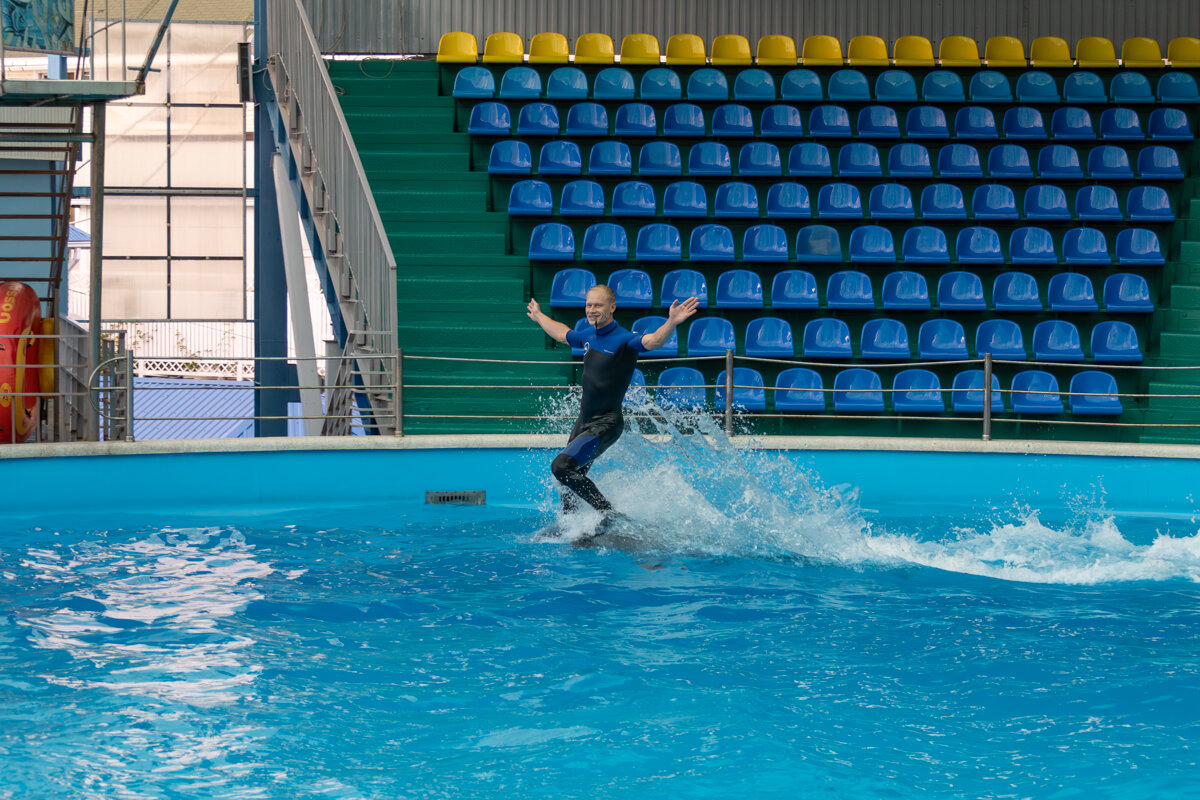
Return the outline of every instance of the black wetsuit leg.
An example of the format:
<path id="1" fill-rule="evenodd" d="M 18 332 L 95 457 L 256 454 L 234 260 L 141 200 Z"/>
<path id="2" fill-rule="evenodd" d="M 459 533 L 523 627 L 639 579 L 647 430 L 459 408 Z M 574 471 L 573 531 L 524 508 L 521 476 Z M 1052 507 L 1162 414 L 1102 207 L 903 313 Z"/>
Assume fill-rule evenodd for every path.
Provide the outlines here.
<path id="1" fill-rule="evenodd" d="M 611 510 L 612 506 L 587 475 L 594 460 L 619 439 L 623 431 L 623 416 L 618 413 L 607 413 L 577 422 L 567 446 L 552 462 L 551 469 L 554 476 L 568 491 L 562 494 L 564 512 L 575 509 L 575 497 L 580 498 L 599 511 L 603 512 Z"/>

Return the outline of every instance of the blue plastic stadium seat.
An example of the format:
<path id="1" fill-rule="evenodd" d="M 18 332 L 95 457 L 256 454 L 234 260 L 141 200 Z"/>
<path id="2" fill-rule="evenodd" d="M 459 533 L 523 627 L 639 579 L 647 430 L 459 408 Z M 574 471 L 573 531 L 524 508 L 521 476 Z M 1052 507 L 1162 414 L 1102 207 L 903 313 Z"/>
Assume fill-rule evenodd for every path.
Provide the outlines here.
<path id="1" fill-rule="evenodd" d="M 1014 264 L 1052 264 L 1057 262 L 1057 258 L 1053 238 L 1049 231 L 1043 228 L 1031 226 L 1014 229 L 1010 237 L 1009 250 L 1009 260 Z"/>
<path id="2" fill-rule="evenodd" d="M 722 218 L 759 218 L 759 202 L 756 188 L 751 183 L 741 182 L 728 182 L 720 185 L 717 189 L 714 205 L 714 216 Z"/>
<path id="3" fill-rule="evenodd" d="M 1014 220 L 1018 218 L 1015 196 L 1011 186 L 993 183 L 980 185 L 975 190 L 972 197 L 972 216 L 977 219 L 998 220 Z"/>
<path id="4" fill-rule="evenodd" d="M 578 102 L 571 106 L 568 111 L 566 120 L 565 135 L 570 136 L 597 137 L 608 136 L 609 130 L 607 112 L 603 105 L 592 102 Z"/>
<path id="5" fill-rule="evenodd" d="M 748 176 L 782 176 L 782 167 L 780 154 L 777 146 L 771 143 L 762 141 L 754 141 L 741 147 L 739 152 L 738 169 L 739 175 Z"/>
<path id="6" fill-rule="evenodd" d="M 457 99 L 491 99 L 495 94 L 496 87 L 494 77 L 488 68 L 479 66 L 469 66 L 460 70 L 456 76 L 452 91 L 452 96 Z"/>
<path id="7" fill-rule="evenodd" d="M 803 334 L 803 353 L 806 358 L 848 359 L 853 357 L 849 327 L 844 320 L 833 318 L 816 318 L 806 323 Z"/>
<path id="8" fill-rule="evenodd" d="M 659 176 L 663 175 L 672 176 L 682 175 L 682 159 L 678 146 L 671 142 L 664 140 L 655 140 L 642 145 L 639 152 L 638 167 L 639 175 Z"/>
<path id="9" fill-rule="evenodd" d="M 585 316 L 577 321 L 574 327 L 575 332 L 580 333 L 584 333 L 593 327 Z M 571 355 L 574 357 L 581 357 L 585 355 L 587 351 L 584 347 L 571 347 Z"/>
<path id="10" fill-rule="evenodd" d="M 1074 324 L 1061 320 L 1046 320 L 1037 324 L 1034 330 L 1033 341 L 1034 359 L 1038 361 L 1063 362 L 1083 361 L 1084 357 L 1078 329 Z"/>
<path id="11" fill-rule="evenodd" d="M 824 99 L 821 82 L 816 72 L 810 69 L 793 69 L 786 73 L 780 83 L 780 98 L 786 101 L 819 102 Z"/>
<path id="12" fill-rule="evenodd" d="M 1083 171 L 1077 149 L 1068 145 L 1053 144 L 1045 146 L 1039 151 L 1038 162 L 1038 173 L 1040 177 L 1058 179 L 1075 179 L 1084 177 Z"/>
<path id="13" fill-rule="evenodd" d="M 882 177 L 882 168 L 880 156 L 878 150 L 874 145 L 864 142 L 855 141 L 844 145 L 839 149 L 838 158 L 838 177 Z"/>
<path id="14" fill-rule="evenodd" d="M 1091 150 L 1088 156 L 1088 174 L 1095 179 L 1128 179 L 1134 177 L 1127 152 L 1123 148 L 1113 145 L 1102 145 Z"/>
<path id="15" fill-rule="evenodd" d="M 1011 320 L 997 318 L 985 320 L 979 324 L 976 331 L 975 346 L 976 358 L 983 358 L 986 353 L 991 353 L 993 359 L 1025 361 L 1027 356 L 1020 326 Z"/>
<path id="16" fill-rule="evenodd" d="M 845 270 L 832 273 L 827 283 L 826 306 L 831 309 L 873 309 L 875 305 L 870 277 L 861 271 Z"/>
<path id="17" fill-rule="evenodd" d="M 795 260 L 802 263 L 841 263 L 843 259 L 840 239 L 837 229 L 827 225 L 815 224 L 802 227 L 797 234 Z"/>
<path id="18" fill-rule="evenodd" d="M 1151 112 L 1148 125 L 1149 138 L 1153 140 L 1184 141 L 1193 141 L 1194 135 L 1189 124 L 1187 114 L 1180 109 L 1172 108 L 1158 108 Z"/>
<path id="19" fill-rule="evenodd" d="M 885 310 L 929 310 L 931 306 L 927 282 L 922 274 L 912 271 L 896 271 L 885 276 L 882 291 L 882 305 Z"/>
<path id="20" fill-rule="evenodd" d="M 922 191 L 920 201 L 921 215 L 923 219 L 966 219 L 967 215 L 962 191 L 957 185 L 946 183 L 935 183 L 927 185 Z"/>
<path id="21" fill-rule="evenodd" d="M 668 217 L 692 217 L 705 218 L 708 214 L 706 188 L 697 182 L 689 181 L 677 181 L 668 185 L 664 191 L 663 200 L 663 216 Z"/>
<path id="22" fill-rule="evenodd" d="M 957 236 L 955 251 L 955 260 L 962 264 L 999 264 L 1003 263 L 999 234 L 994 229 L 984 226 L 969 226 L 960 230 Z"/>
<path id="23" fill-rule="evenodd" d="M 543 216 L 552 214 L 553 200 L 551 188 L 546 182 L 534 179 L 520 180 L 512 186 L 508 203 L 508 215 L 532 215 Z"/>
<path id="24" fill-rule="evenodd" d="M 943 413 L 945 408 L 939 377 L 929 370 L 916 368 L 903 370 L 896 374 L 893 381 L 892 404 L 894 411 L 898 413 Z"/>
<path id="25" fill-rule="evenodd" d="M 792 331 L 789 322 L 777 317 L 763 317 L 752 320 L 748 325 L 746 331 L 745 354 L 750 357 L 773 358 L 793 358 L 795 354 Z"/>
<path id="26" fill-rule="evenodd" d="M 742 253 L 742 260 L 748 262 L 786 262 L 788 258 L 788 246 L 787 235 L 782 227 L 767 222 L 749 227 L 744 234 Z"/>
<path id="27" fill-rule="evenodd" d="M 1130 220 L 1137 221 L 1169 222 L 1175 219 L 1168 194 L 1161 187 L 1145 185 L 1139 185 L 1131 190 L 1127 198 L 1128 215 Z"/>
<path id="28" fill-rule="evenodd" d="M 1071 215 L 1064 190 L 1059 186 L 1047 184 L 1040 184 L 1029 187 L 1026 191 L 1024 197 L 1024 211 L 1026 219 L 1035 220 L 1071 220 Z"/>
<path id="29" fill-rule="evenodd" d="M 614 135 L 620 137 L 640 138 L 657 136 L 657 118 L 653 107 L 645 103 L 632 102 L 623 104 L 618 107 L 615 119 L 614 130 Z"/>
<path id="30" fill-rule="evenodd" d="M 721 273 L 717 280 L 715 301 L 717 308 L 762 308 L 764 304 L 762 283 L 758 274 L 752 271 L 743 269 L 735 269 Z"/>
<path id="31" fill-rule="evenodd" d="M 617 67 L 610 67 L 602 70 L 597 74 L 593 84 L 593 98 L 599 100 L 633 100 L 635 95 L 635 83 L 632 75 L 628 70 Z"/>
<path id="32" fill-rule="evenodd" d="M 693 296 L 697 298 L 700 308 L 706 308 L 708 297 L 707 285 L 704 275 L 696 270 L 688 269 L 678 269 L 668 272 L 664 277 L 661 285 L 660 296 L 660 307 L 668 309 L 673 302 L 682 302 Z"/>
<path id="33" fill-rule="evenodd" d="M 512 128 L 512 120 L 508 106 L 500 102 L 487 101 L 476 104 L 472 109 L 468 125 L 468 131 L 469 135 L 494 136 L 505 136 L 510 135 Z"/>
<path id="34" fill-rule="evenodd" d="M 1023 414 L 1063 414 L 1064 408 L 1057 380 L 1053 374 L 1042 370 L 1025 370 L 1014 375 L 1011 384 L 1010 402 L 1014 413 Z"/>
<path id="35" fill-rule="evenodd" d="M 911 358 L 909 339 L 906 326 L 900 321 L 889 318 L 876 318 L 867 321 L 863 326 L 860 341 L 861 355 L 863 359 L 905 361 Z"/>
<path id="36" fill-rule="evenodd" d="M 1138 72 L 1122 72 L 1113 76 L 1109 88 L 1109 92 L 1112 102 L 1116 103 L 1137 104 L 1154 103 L 1155 99 L 1149 79 L 1143 74 Z"/>
<path id="37" fill-rule="evenodd" d="M 556 106 L 545 102 L 533 102 L 523 106 L 518 116 L 517 135 L 524 136 L 557 136 L 560 131 L 560 120 Z"/>
<path id="38" fill-rule="evenodd" d="M 1108 100 L 1102 79 L 1095 73 L 1084 71 L 1070 73 L 1064 80 L 1063 87 L 1063 98 L 1066 103 L 1104 104 Z"/>
<path id="39" fill-rule="evenodd" d="M 574 142 L 566 140 L 553 140 L 543 145 L 540 151 L 537 172 L 544 175 L 579 175 L 582 171 L 582 156 L 579 146 Z"/>
<path id="40" fill-rule="evenodd" d="M 536 99 L 541 97 L 542 87 L 541 78 L 537 71 L 530 67 L 524 66 L 517 66 L 507 69 L 501 79 L 499 94 L 500 99 Z"/>
<path id="41" fill-rule="evenodd" d="M 1007 110 L 1004 114 L 1002 121 L 1002 131 L 1005 139 L 1014 140 L 1045 140 L 1047 136 L 1043 118 L 1041 112 L 1034 108 L 1026 107 L 1015 107 Z"/>
<path id="42" fill-rule="evenodd" d="M 1106 140 L 1141 140 L 1145 138 L 1137 112 L 1132 109 L 1122 107 L 1105 109 L 1101 114 L 1099 125 L 1100 138 Z"/>
<path id="43" fill-rule="evenodd" d="M 733 89 L 734 100 L 757 101 L 772 101 L 776 99 L 776 88 L 774 79 L 770 73 L 763 69 L 754 68 L 741 70 L 735 79 Z"/>
<path id="44" fill-rule="evenodd" d="M 802 117 L 800 111 L 794 106 L 777 104 L 768 106 L 763 110 L 760 121 L 762 137 L 779 138 L 801 138 L 803 134 Z"/>
<path id="45" fill-rule="evenodd" d="M 690 325 L 687 338 L 687 355 L 691 357 L 725 355 L 727 350 L 736 349 L 734 329 L 730 321 L 722 318 L 712 317 L 700 317 Z"/>
<path id="46" fill-rule="evenodd" d="M 814 309 L 819 306 L 816 280 L 812 274 L 803 270 L 783 270 L 776 274 L 772 281 L 771 294 L 771 307 L 777 309 Z"/>
<path id="47" fill-rule="evenodd" d="M 691 146 L 689 151 L 688 168 L 689 175 L 696 176 L 728 176 L 732 174 L 732 165 L 729 150 L 725 144 L 711 141 L 703 141 Z"/>
<path id="48" fill-rule="evenodd" d="M 613 190 L 612 203 L 612 215 L 618 217 L 622 216 L 639 217 L 653 217 L 656 213 L 656 202 L 653 188 L 648 183 L 640 181 L 626 181 L 617 185 Z"/>
<path id="49" fill-rule="evenodd" d="M 1078 219 L 1086 221 L 1121 221 L 1123 217 L 1116 192 L 1112 187 L 1104 185 L 1089 185 L 1080 188 L 1076 194 L 1075 203 L 1075 214 Z"/>
<path id="50" fill-rule="evenodd" d="M 834 378 L 833 407 L 836 412 L 856 412 L 881 413 L 885 410 L 881 378 L 876 372 L 863 368 L 851 368 L 840 371 Z"/>
<path id="51" fill-rule="evenodd" d="M 895 110 L 888 106 L 874 105 L 867 106 L 860 110 L 857 120 L 857 134 L 859 138 L 884 139 L 894 139 L 900 137 L 899 121 Z"/>
<path id="52" fill-rule="evenodd" d="M 875 96 L 877 100 L 887 102 L 909 102 L 914 103 L 918 101 L 918 95 L 917 86 L 914 78 L 908 71 L 901 69 L 891 69 L 882 71 L 877 77 L 875 83 Z"/>
<path id="53" fill-rule="evenodd" d="M 1055 109 L 1051 119 L 1051 135 L 1056 140 L 1094 140 L 1096 136 L 1091 117 L 1087 110 L 1077 107 L 1068 106 Z"/>
<path id="54" fill-rule="evenodd" d="M 937 295 L 939 309 L 944 311 L 949 310 L 976 311 L 987 310 L 982 281 L 977 274 L 967 271 L 948 271 L 939 276 Z"/>
<path id="55" fill-rule="evenodd" d="M 1123 411 L 1116 380 L 1110 373 L 1094 370 L 1085 370 L 1072 376 L 1069 388 L 1069 398 L 1070 410 L 1073 415 L 1120 415 Z"/>
<path id="56" fill-rule="evenodd" d="M 1130 273 L 1118 273 L 1109 276 L 1105 281 L 1103 292 L 1105 308 L 1109 313 L 1152 313 L 1155 307 L 1150 295 L 1148 283 L 1144 277 Z"/>
<path id="57" fill-rule="evenodd" d="M 810 197 L 807 189 L 803 184 L 792 182 L 782 182 L 774 184 L 769 188 L 767 197 L 766 212 L 767 217 L 772 219 L 795 218 L 807 219 L 811 216 Z"/>
<path id="58" fill-rule="evenodd" d="M 705 118 L 702 109 L 697 105 L 689 103 L 677 103 L 670 106 L 665 110 L 663 124 L 663 136 L 667 138 L 701 138 L 705 136 L 706 130 Z"/>
<path id="59" fill-rule="evenodd" d="M 689 261 L 696 262 L 732 262 L 734 258 L 734 243 L 731 230 L 724 225 L 712 224 L 698 226 L 692 230 L 689 243 Z"/>
<path id="60" fill-rule="evenodd" d="M 1093 360 L 1097 362 L 1113 362 L 1140 363 L 1143 359 L 1143 354 L 1139 347 L 1137 334 L 1135 328 L 1127 322 L 1116 320 L 1106 320 L 1094 326 L 1091 337 L 1091 349 Z"/>
<path id="61" fill-rule="evenodd" d="M 1041 312 L 1043 308 L 1040 298 L 1038 284 L 1035 278 L 1027 273 L 1014 271 L 1002 273 L 996 277 L 993 288 L 993 308 L 999 312 Z"/>
<path id="62" fill-rule="evenodd" d="M 623 142 L 609 140 L 599 142 L 592 147 L 589 156 L 588 173 L 594 175 L 632 175 L 632 154 L 628 145 Z"/>
<path id="63" fill-rule="evenodd" d="M 582 259 L 586 261 L 627 261 L 629 245 L 627 235 L 623 226 L 615 223 L 604 222 L 591 225 L 586 229 L 583 241 Z"/>
<path id="64" fill-rule="evenodd" d="M 1054 79 L 1050 74 L 1043 71 L 1031 70 L 1021 73 L 1017 81 L 1015 93 L 1018 103 L 1058 104 L 1060 100 L 1058 89 Z"/>
<path id="65" fill-rule="evenodd" d="M 766 394 L 762 375 L 756 369 L 745 367 L 735 367 L 733 371 L 733 387 L 730 402 L 732 408 L 743 411 L 766 411 Z M 726 373 L 723 369 L 718 375 L 714 397 L 715 408 L 723 409 L 725 405 L 725 391 Z"/>
<path id="66" fill-rule="evenodd" d="M 630 329 L 632 333 L 643 335 L 656 332 L 667 322 L 667 318 L 662 316 L 645 316 L 635 321 Z M 644 352 L 642 356 L 648 358 L 672 358 L 678 356 L 678 331 L 674 330 L 663 347 Z"/>
<path id="67" fill-rule="evenodd" d="M 1022 145 L 1008 144 L 1002 144 L 991 149 L 988 156 L 988 173 L 991 178 L 1024 179 L 1033 177 L 1033 169 L 1028 152 Z"/>
<path id="68" fill-rule="evenodd" d="M 567 268 L 557 272 L 552 279 L 550 298 L 550 306 L 556 308 L 583 308 L 585 304 L 586 294 L 597 282 L 595 276 L 590 270 L 579 268 Z"/>
<path id="69" fill-rule="evenodd" d="M 535 227 L 531 235 L 529 253 L 529 260 L 573 261 L 575 257 L 575 245 L 573 231 L 569 226 L 559 223 L 548 222 L 542 223 Z"/>
<path id="70" fill-rule="evenodd" d="M 707 406 L 707 391 L 704 387 L 706 383 L 701 372 L 693 367 L 669 367 L 660 374 L 654 400 L 663 409 L 701 409 Z"/>
<path id="71" fill-rule="evenodd" d="M 639 261 L 670 262 L 676 262 L 682 260 L 682 244 L 679 231 L 675 226 L 665 223 L 651 223 L 640 227 L 637 237 L 635 258 Z"/>
<path id="72" fill-rule="evenodd" d="M 907 185 L 896 183 L 883 183 L 873 187 L 869 197 L 868 206 L 870 217 L 874 219 L 911 219 L 915 217 L 913 198 L 910 190 Z"/>
<path id="73" fill-rule="evenodd" d="M 840 69 L 835 71 L 830 75 L 827 86 L 828 98 L 834 101 L 854 101 L 865 102 L 870 100 L 870 88 L 866 76 L 857 69 Z"/>
<path id="74" fill-rule="evenodd" d="M 1163 72 L 1157 83 L 1157 95 L 1161 103 L 1183 104 L 1200 103 L 1200 90 L 1194 77 L 1186 72 L 1173 72 Z"/>
<path id="75" fill-rule="evenodd" d="M 1082 273 L 1069 272 L 1053 275 L 1050 281 L 1048 291 L 1049 310 L 1056 312 L 1096 312 L 1098 308 L 1091 279 Z"/>
<path id="76" fill-rule="evenodd" d="M 639 96 L 645 100 L 678 100 L 682 98 L 683 88 L 679 75 L 672 69 L 668 67 L 658 67 L 646 71 L 643 75 L 640 82 Z"/>
<path id="77" fill-rule="evenodd" d="M 727 78 L 721 70 L 714 68 L 702 68 L 692 73 L 688 80 L 687 87 L 687 96 L 689 100 L 725 101 L 729 99 L 730 93 Z"/>
<path id="78" fill-rule="evenodd" d="M 815 138 L 850 138 L 851 132 L 849 114 L 845 108 L 835 105 L 820 105 L 814 107 L 810 113 L 809 120 L 809 135 Z"/>
<path id="79" fill-rule="evenodd" d="M 945 112 L 938 106 L 918 106 L 910 109 L 906 115 L 905 130 L 907 137 L 911 139 L 949 139 L 949 131 Z"/>
<path id="80" fill-rule="evenodd" d="M 984 370 L 972 369 L 956 373 L 952 383 L 952 408 L 955 413 L 982 413 L 984 408 Z M 993 373 L 991 380 L 990 404 L 992 413 L 1001 413 L 1005 410 L 998 377 Z"/>
<path id="81" fill-rule="evenodd" d="M 928 73 L 923 80 L 922 89 L 922 97 L 926 102 L 949 103 L 960 103 L 966 101 L 965 91 L 961 78 L 955 73 L 948 70 L 935 70 Z"/>
<path id="82" fill-rule="evenodd" d="M 959 139 L 997 139 L 998 135 L 994 114 L 990 109 L 980 106 L 968 106 L 958 110 L 955 116 L 954 125 L 954 136 Z"/>
<path id="83" fill-rule="evenodd" d="M 774 405 L 775 409 L 781 411 L 824 411 L 826 406 L 823 382 L 818 372 L 808 368 L 789 368 L 780 372 L 775 382 Z"/>
<path id="84" fill-rule="evenodd" d="M 712 131 L 714 137 L 733 137 L 746 138 L 754 136 L 753 115 L 748 107 L 738 104 L 723 104 L 714 110 L 712 121 Z"/>
<path id="85" fill-rule="evenodd" d="M 1164 265 L 1165 261 L 1157 234 L 1153 231 L 1143 228 L 1127 228 L 1118 232 L 1116 243 L 1116 253 L 1118 263 L 1128 265 Z"/>
<path id="86" fill-rule="evenodd" d="M 1106 239 L 1102 230 L 1095 228 L 1075 228 L 1067 231 L 1063 238 L 1063 260 L 1066 264 L 1089 265 L 1106 265 L 1111 263 Z"/>
<path id="87" fill-rule="evenodd" d="M 1138 155 L 1138 177 L 1145 179 L 1152 179 L 1167 180 L 1182 179 L 1185 175 L 1177 152 L 1171 147 L 1159 145 L 1152 145 L 1141 150 Z"/>
<path id="88" fill-rule="evenodd" d="M 818 193 L 817 214 L 818 218 L 852 219 L 863 218 L 861 196 L 857 187 L 851 184 L 839 182 L 823 185 Z"/>
<path id="89" fill-rule="evenodd" d="M 994 70 L 982 70 L 975 73 L 970 80 L 968 90 L 970 101 L 977 103 L 1004 103 L 1011 102 L 1013 98 L 1011 86 L 1007 77 L 1001 72 Z"/>
<path id="90" fill-rule="evenodd" d="M 956 143 L 941 147 L 938 156 L 938 173 L 940 177 L 971 178 L 983 178 L 983 171 L 978 151 L 974 146 L 961 143 Z"/>
<path id="91" fill-rule="evenodd" d="M 890 229 L 877 225 L 862 225 L 855 228 L 851 233 L 849 243 L 849 255 L 851 263 L 895 263 L 896 255 L 893 237 Z"/>
<path id="92" fill-rule="evenodd" d="M 788 168 L 788 173 L 793 176 L 802 176 L 825 177 L 833 175 L 832 163 L 829 151 L 825 145 L 815 142 L 804 142 L 792 146 L 789 151 Z"/>
<path id="93" fill-rule="evenodd" d="M 635 407 L 647 405 L 650 401 L 646 389 L 646 384 L 644 373 L 639 369 L 635 368 L 631 377 L 630 384 L 623 402 L 623 408 L 628 409 Z M 575 348 L 572 348 L 573 354 Z"/>
<path id="94" fill-rule="evenodd" d="M 582 100 L 588 98 L 588 87 L 586 75 L 580 68 L 563 66 L 554 69 L 546 80 L 546 98 L 554 100 Z"/>
<path id="95" fill-rule="evenodd" d="M 610 274 L 607 285 L 613 290 L 618 308 L 650 308 L 652 304 L 652 286 L 650 276 L 645 271 L 636 268 L 617 270 Z"/>
<path id="96" fill-rule="evenodd" d="M 933 171 L 928 149 L 924 145 L 913 143 L 904 143 L 892 147 L 889 152 L 888 161 L 888 174 L 894 178 L 933 178 Z"/>
<path id="97" fill-rule="evenodd" d="M 942 229 L 931 226 L 922 225 L 909 228 L 905 232 L 902 248 L 903 252 L 903 260 L 907 263 L 950 263 L 949 252 L 947 239 L 945 233 Z"/>

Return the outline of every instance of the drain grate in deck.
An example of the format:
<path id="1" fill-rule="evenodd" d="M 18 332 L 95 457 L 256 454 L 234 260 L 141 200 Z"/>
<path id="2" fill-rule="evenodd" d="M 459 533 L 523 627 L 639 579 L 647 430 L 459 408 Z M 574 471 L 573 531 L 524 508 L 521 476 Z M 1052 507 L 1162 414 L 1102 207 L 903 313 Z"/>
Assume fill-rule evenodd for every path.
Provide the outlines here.
<path id="1" fill-rule="evenodd" d="M 459 490 L 455 491 L 425 491 L 425 503 L 433 505 L 455 504 L 460 505 L 484 505 L 486 501 L 486 494 L 484 490 Z"/>

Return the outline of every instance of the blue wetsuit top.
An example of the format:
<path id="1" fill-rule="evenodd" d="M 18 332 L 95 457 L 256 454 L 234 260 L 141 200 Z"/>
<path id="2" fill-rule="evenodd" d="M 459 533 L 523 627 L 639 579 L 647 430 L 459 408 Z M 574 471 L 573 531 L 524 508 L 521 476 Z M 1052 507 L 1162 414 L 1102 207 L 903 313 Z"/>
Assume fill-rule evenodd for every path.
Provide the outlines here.
<path id="1" fill-rule="evenodd" d="M 584 347 L 580 423 L 603 414 L 621 412 L 622 401 L 632 378 L 638 355 L 645 351 L 642 342 L 642 334 L 633 333 L 618 325 L 615 320 L 600 328 L 589 327 L 582 332 L 571 330 L 566 334 L 567 343 L 574 347 Z"/>

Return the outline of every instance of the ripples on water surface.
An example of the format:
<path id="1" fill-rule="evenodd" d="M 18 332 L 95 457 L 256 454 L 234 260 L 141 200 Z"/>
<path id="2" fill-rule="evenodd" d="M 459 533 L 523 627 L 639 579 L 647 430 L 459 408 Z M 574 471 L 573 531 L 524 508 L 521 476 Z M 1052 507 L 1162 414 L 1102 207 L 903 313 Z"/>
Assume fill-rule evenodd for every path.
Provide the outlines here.
<path id="1" fill-rule="evenodd" d="M 579 549 L 538 539 L 549 510 L 481 508 L 346 512 L 204 526 L 135 528 L 105 519 L 87 528 L 0 531 L 0 798 L 242 798 L 565 797 L 801 797 L 820 792 L 843 797 L 1196 797 L 1200 688 L 1200 549 L 1196 533 L 1149 521 L 1117 523 L 1095 508 L 1055 518 L 1021 508 L 975 520 L 897 520 L 860 510 L 851 487 L 827 489 L 779 459 L 742 455 L 690 438 L 654 443 L 631 434 L 596 471 L 603 486 L 646 527 L 645 553 Z M 573 536 L 592 523 L 584 517 L 566 525 Z"/>

